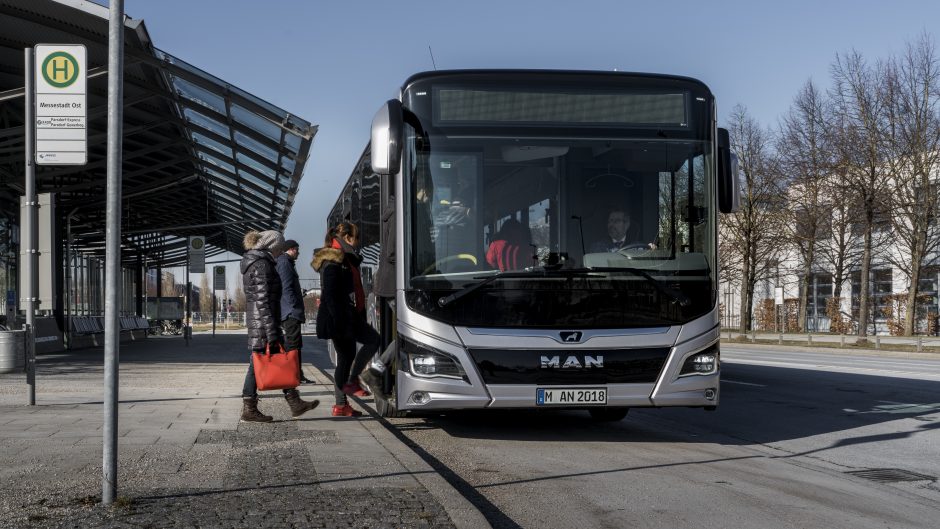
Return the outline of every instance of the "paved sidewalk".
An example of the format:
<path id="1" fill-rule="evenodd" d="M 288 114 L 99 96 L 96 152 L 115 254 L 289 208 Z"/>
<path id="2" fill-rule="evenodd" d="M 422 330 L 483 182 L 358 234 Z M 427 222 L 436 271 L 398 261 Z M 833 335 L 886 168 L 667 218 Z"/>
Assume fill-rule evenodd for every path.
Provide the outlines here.
<path id="1" fill-rule="evenodd" d="M 28 407 L 24 374 L 0 374 L 0 527 L 397 527 L 436 528 L 488 526 L 481 514 L 428 465 L 390 433 L 377 417 L 331 418 L 332 387 L 325 373 L 310 367 L 310 355 L 326 355 L 321 343 L 309 337 L 304 359 L 306 374 L 317 383 L 300 387 L 304 399 L 320 398 L 321 406 L 294 421 L 280 392 L 265 392 L 259 408 L 275 417 L 274 424 L 239 423 L 240 392 L 247 364 L 244 333 L 195 336 L 188 349 L 180 337 L 158 337 L 121 346 L 118 502 L 111 508 L 100 506 L 102 446 L 102 349 L 91 349 L 38 358 L 37 406 Z"/>
<path id="2" fill-rule="evenodd" d="M 940 358 L 940 338 L 920 336 L 906 337 L 880 336 L 869 336 L 864 346 L 857 343 L 858 336 L 824 334 L 826 333 L 810 334 L 748 333 L 744 335 L 736 331 L 723 330 L 720 335 L 724 345 L 739 347 L 759 346 L 776 348 L 782 350 L 807 351 L 821 351 L 832 354 L 842 354 L 904 358 Z M 921 344 L 918 351 L 918 340 Z"/>

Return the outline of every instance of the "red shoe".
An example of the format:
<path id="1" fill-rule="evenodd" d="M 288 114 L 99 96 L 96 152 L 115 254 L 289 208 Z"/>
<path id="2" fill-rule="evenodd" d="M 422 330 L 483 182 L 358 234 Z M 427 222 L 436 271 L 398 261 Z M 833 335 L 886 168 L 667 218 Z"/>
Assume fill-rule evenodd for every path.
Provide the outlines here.
<path id="1" fill-rule="evenodd" d="M 344 394 L 359 397 L 368 397 L 372 394 L 360 385 L 358 381 L 356 381 L 344 385 L 342 389 Z"/>
<path id="2" fill-rule="evenodd" d="M 358 417 L 363 415 L 362 412 L 353 408 L 348 404 L 344 405 L 334 405 L 332 409 L 332 416 L 337 417 Z"/>

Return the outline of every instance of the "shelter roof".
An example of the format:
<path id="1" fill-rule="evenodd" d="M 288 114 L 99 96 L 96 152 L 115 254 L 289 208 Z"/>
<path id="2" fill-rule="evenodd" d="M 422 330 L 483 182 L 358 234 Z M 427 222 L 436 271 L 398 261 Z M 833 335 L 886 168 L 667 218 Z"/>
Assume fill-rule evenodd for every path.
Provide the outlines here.
<path id="1" fill-rule="evenodd" d="M 199 234 L 207 237 L 207 257 L 227 251 L 242 254 L 241 237 L 247 229 L 285 229 L 317 126 L 154 47 L 143 21 L 127 18 L 125 24 L 124 114 L 122 216 L 124 259 L 129 263 L 144 253 L 151 265 L 171 266 L 186 263 L 186 237 Z M 36 166 L 37 193 L 55 192 L 57 214 L 68 221 L 75 239 L 73 249 L 103 256 L 106 196 L 108 8 L 82 0 L 0 0 L 0 130 L 0 205 L 9 216 L 18 213 L 18 196 L 24 194 L 24 49 L 39 43 L 85 44 L 88 52 L 88 163 L 83 166 Z"/>

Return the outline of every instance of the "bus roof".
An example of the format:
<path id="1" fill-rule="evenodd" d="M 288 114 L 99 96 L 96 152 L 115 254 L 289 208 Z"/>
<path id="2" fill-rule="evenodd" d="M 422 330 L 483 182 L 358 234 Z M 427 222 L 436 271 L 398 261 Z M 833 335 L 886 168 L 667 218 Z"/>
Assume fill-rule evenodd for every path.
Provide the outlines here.
<path id="1" fill-rule="evenodd" d="M 420 72 L 410 76 L 402 86 L 402 91 L 406 90 L 409 86 L 417 82 L 439 78 L 452 78 L 457 77 L 482 79 L 489 77 L 514 79 L 521 80 L 529 78 L 552 78 L 563 80 L 577 77 L 608 81 L 615 79 L 631 79 L 648 82 L 656 81 L 661 82 L 665 85 L 692 85 L 711 94 L 710 88 L 698 79 L 678 75 L 632 72 L 588 70 L 513 69 L 460 69 L 458 70 L 440 70 Z"/>

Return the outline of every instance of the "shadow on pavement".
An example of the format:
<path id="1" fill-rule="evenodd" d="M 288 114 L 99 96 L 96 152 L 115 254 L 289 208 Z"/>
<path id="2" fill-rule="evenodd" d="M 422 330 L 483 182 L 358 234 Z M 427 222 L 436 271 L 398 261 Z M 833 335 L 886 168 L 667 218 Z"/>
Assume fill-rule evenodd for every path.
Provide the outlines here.
<path id="1" fill-rule="evenodd" d="M 702 442 L 728 444 L 764 444 L 837 432 L 908 418 L 918 419 L 922 424 L 910 425 L 889 435 L 893 438 L 910 437 L 940 428 L 940 383 L 933 381 L 728 363 L 724 365 L 721 403 L 717 411 L 709 412 L 694 408 L 634 408 L 623 422 L 595 423 L 585 411 L 537 410 L 487 410 L 454 412 L 417 418 L 396 426 L 404 430 L 440 428 L 457 438 L 529 441 L 640 442 Z M 840 441 L 844 444 L 876 442 L 886 439 L 882 435 Z M 666 429 L 656 426 L 664 421 L 671 426 Z"/>

